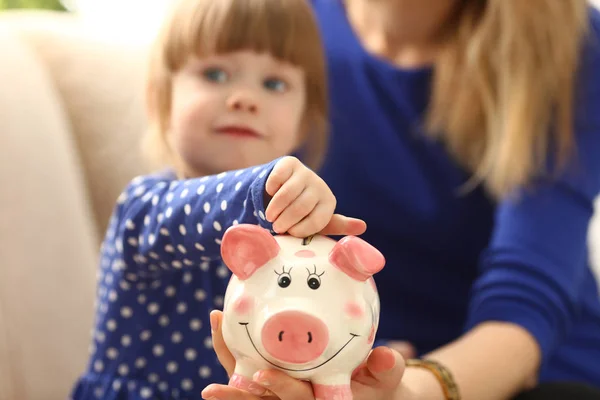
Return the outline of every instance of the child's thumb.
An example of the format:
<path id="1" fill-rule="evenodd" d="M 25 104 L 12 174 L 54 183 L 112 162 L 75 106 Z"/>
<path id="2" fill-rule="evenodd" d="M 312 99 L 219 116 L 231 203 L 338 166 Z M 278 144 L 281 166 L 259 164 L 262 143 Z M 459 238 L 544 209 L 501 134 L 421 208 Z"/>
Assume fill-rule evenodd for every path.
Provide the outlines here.
<path id="1" fill-rule="evenodd" d="M 331 219 L 327 226 L 319 233 L 323 235 L 341 235 L 339 236 L 355 235 L 357 236 L 363 234 L 366 230 L 366 223 L 362 220 L 354 218 L 347 217 L 339 214 L 334 214 Z"/>

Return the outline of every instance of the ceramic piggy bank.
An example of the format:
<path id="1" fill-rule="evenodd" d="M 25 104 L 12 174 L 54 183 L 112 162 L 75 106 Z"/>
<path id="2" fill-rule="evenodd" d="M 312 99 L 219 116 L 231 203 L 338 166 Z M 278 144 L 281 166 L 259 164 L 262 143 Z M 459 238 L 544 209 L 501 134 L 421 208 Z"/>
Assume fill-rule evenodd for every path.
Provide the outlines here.
<path id="1" fill-rule="evenodd" d="M 318 235 L 304 240 L 286 235 L 273 236 L 266 230 L 255 225 L 240 224 L 229 228 L 222 239 L 221 252 L 225 264 L 233 273 L 225 295 L 222 331 L 225 342 L 236 359 L 236 368 L 229 384 L 243 389 L 248 387 L 254 373 L 259 369 L 276 368 L 296 378 L 312 381 L 315 396 L 319 399 L 351 399 L 350 382 L 352 371 L 363 362 L 372 348 L 379 321 L 379 297 L 372 275 L 384 268 L 385 260 L 382 254 L 372 246 L 358 237 L 348 236 L 337 242 L 330 238 Z"/>

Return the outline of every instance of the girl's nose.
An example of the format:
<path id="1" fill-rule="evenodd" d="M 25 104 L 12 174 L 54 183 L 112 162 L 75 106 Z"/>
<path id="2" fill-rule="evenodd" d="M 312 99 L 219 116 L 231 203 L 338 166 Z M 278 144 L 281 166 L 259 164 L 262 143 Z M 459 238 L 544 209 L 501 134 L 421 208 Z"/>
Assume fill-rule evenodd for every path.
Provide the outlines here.
<path id="1" fill-rule="evenodd" d="M 247 93 L 238 92 L 232 95 L 228 100 L 228 106 L 230 110 L 248 112 L 254 114 L 258 112 L 258 105 L 256 100 L 252 96 Z"/>

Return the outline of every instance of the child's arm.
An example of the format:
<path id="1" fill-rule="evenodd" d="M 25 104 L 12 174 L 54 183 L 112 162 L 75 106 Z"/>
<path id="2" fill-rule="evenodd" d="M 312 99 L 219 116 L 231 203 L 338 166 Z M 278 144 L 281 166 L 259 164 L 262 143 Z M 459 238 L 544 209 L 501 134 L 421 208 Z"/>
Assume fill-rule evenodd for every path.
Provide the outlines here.
<path id="1" fill-rule="evenodd" d="M 176 181 L 155 176 L 140 177 L 133 180 L 120 197 L 105 240 L 103 252 L 108 256 L 118 252 L 123 257 L 116 257 L 116 265 L 106 266 L 110 257 L 103 259 L 104 268 L 118 269 L 137 265 L 136 272 L 145 271 L 156 272 L 173 268 L 179 269 L 188 266 L 201 266 L 203 262 L 220 258 L 220 240 L 226 229 L 235 224 L 242 223 L 258 224 L 272 231 L 271 220 L 279 234 L 287 232 L 299 238 L 320 232 L 332 235 L 359 235 L 367 228 L 363 221 L 333 214 L 336 203 L 334 195 L 322 179 L 294 157 L 284 157 L 264 165 L 202 178 Z M 265 202 L 268 198 L 270 207 L 265 211 Z"/>
<path id="2" fill-rule="evenodd" d="M 266 221 L 264 213 L 265 181 L 278 160 L 265 165 L 201 178 L 174 181 L 156 176 L 148 176 L 135 178 L 120 196 L 107 233 L 104 251 L 110 253 L 117 252 L 122 254 L 123 263 L 111 268 L 116 269 L 137 265 L 138 271 L 147 270 L 154 272 L 174 268 L 197 266 L 206 261 L 220 257 L 220 239 L 227 228 L 234 224 L 241 223 L 259 224 L 270 230 L 272 225 Z"/>

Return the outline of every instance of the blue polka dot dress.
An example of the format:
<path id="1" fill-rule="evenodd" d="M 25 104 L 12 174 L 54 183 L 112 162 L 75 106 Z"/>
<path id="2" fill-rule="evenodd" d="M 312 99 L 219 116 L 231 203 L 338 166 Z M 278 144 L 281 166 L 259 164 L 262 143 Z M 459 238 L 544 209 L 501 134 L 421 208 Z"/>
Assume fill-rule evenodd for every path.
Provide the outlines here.
<path id="1" fill-rule="evenodd" d="M 238 223 L 254 223 L 271 230 L 271 225 L 265 220 L 263 199 L 266 180 L 276 161 L 265 165 L 196 179 L 178 180 L 171 174 L 157 174 L 135 178 L 119 197 L 101 250 L 96 307 L 96 318 L 91 347 L 91 358 L 86 371 L 78 380 L 72 392 L 73 400 L 95 399 L 118 400 L 143 399 L 201 399 L 201 391 L 210 383 L 226 383 L 228 379 L 212 348 L 209 314 L 212 309 L 222 309 L 223 298 L 230 274 L 220 258 L 220 239 L 227 228 Z"/>

